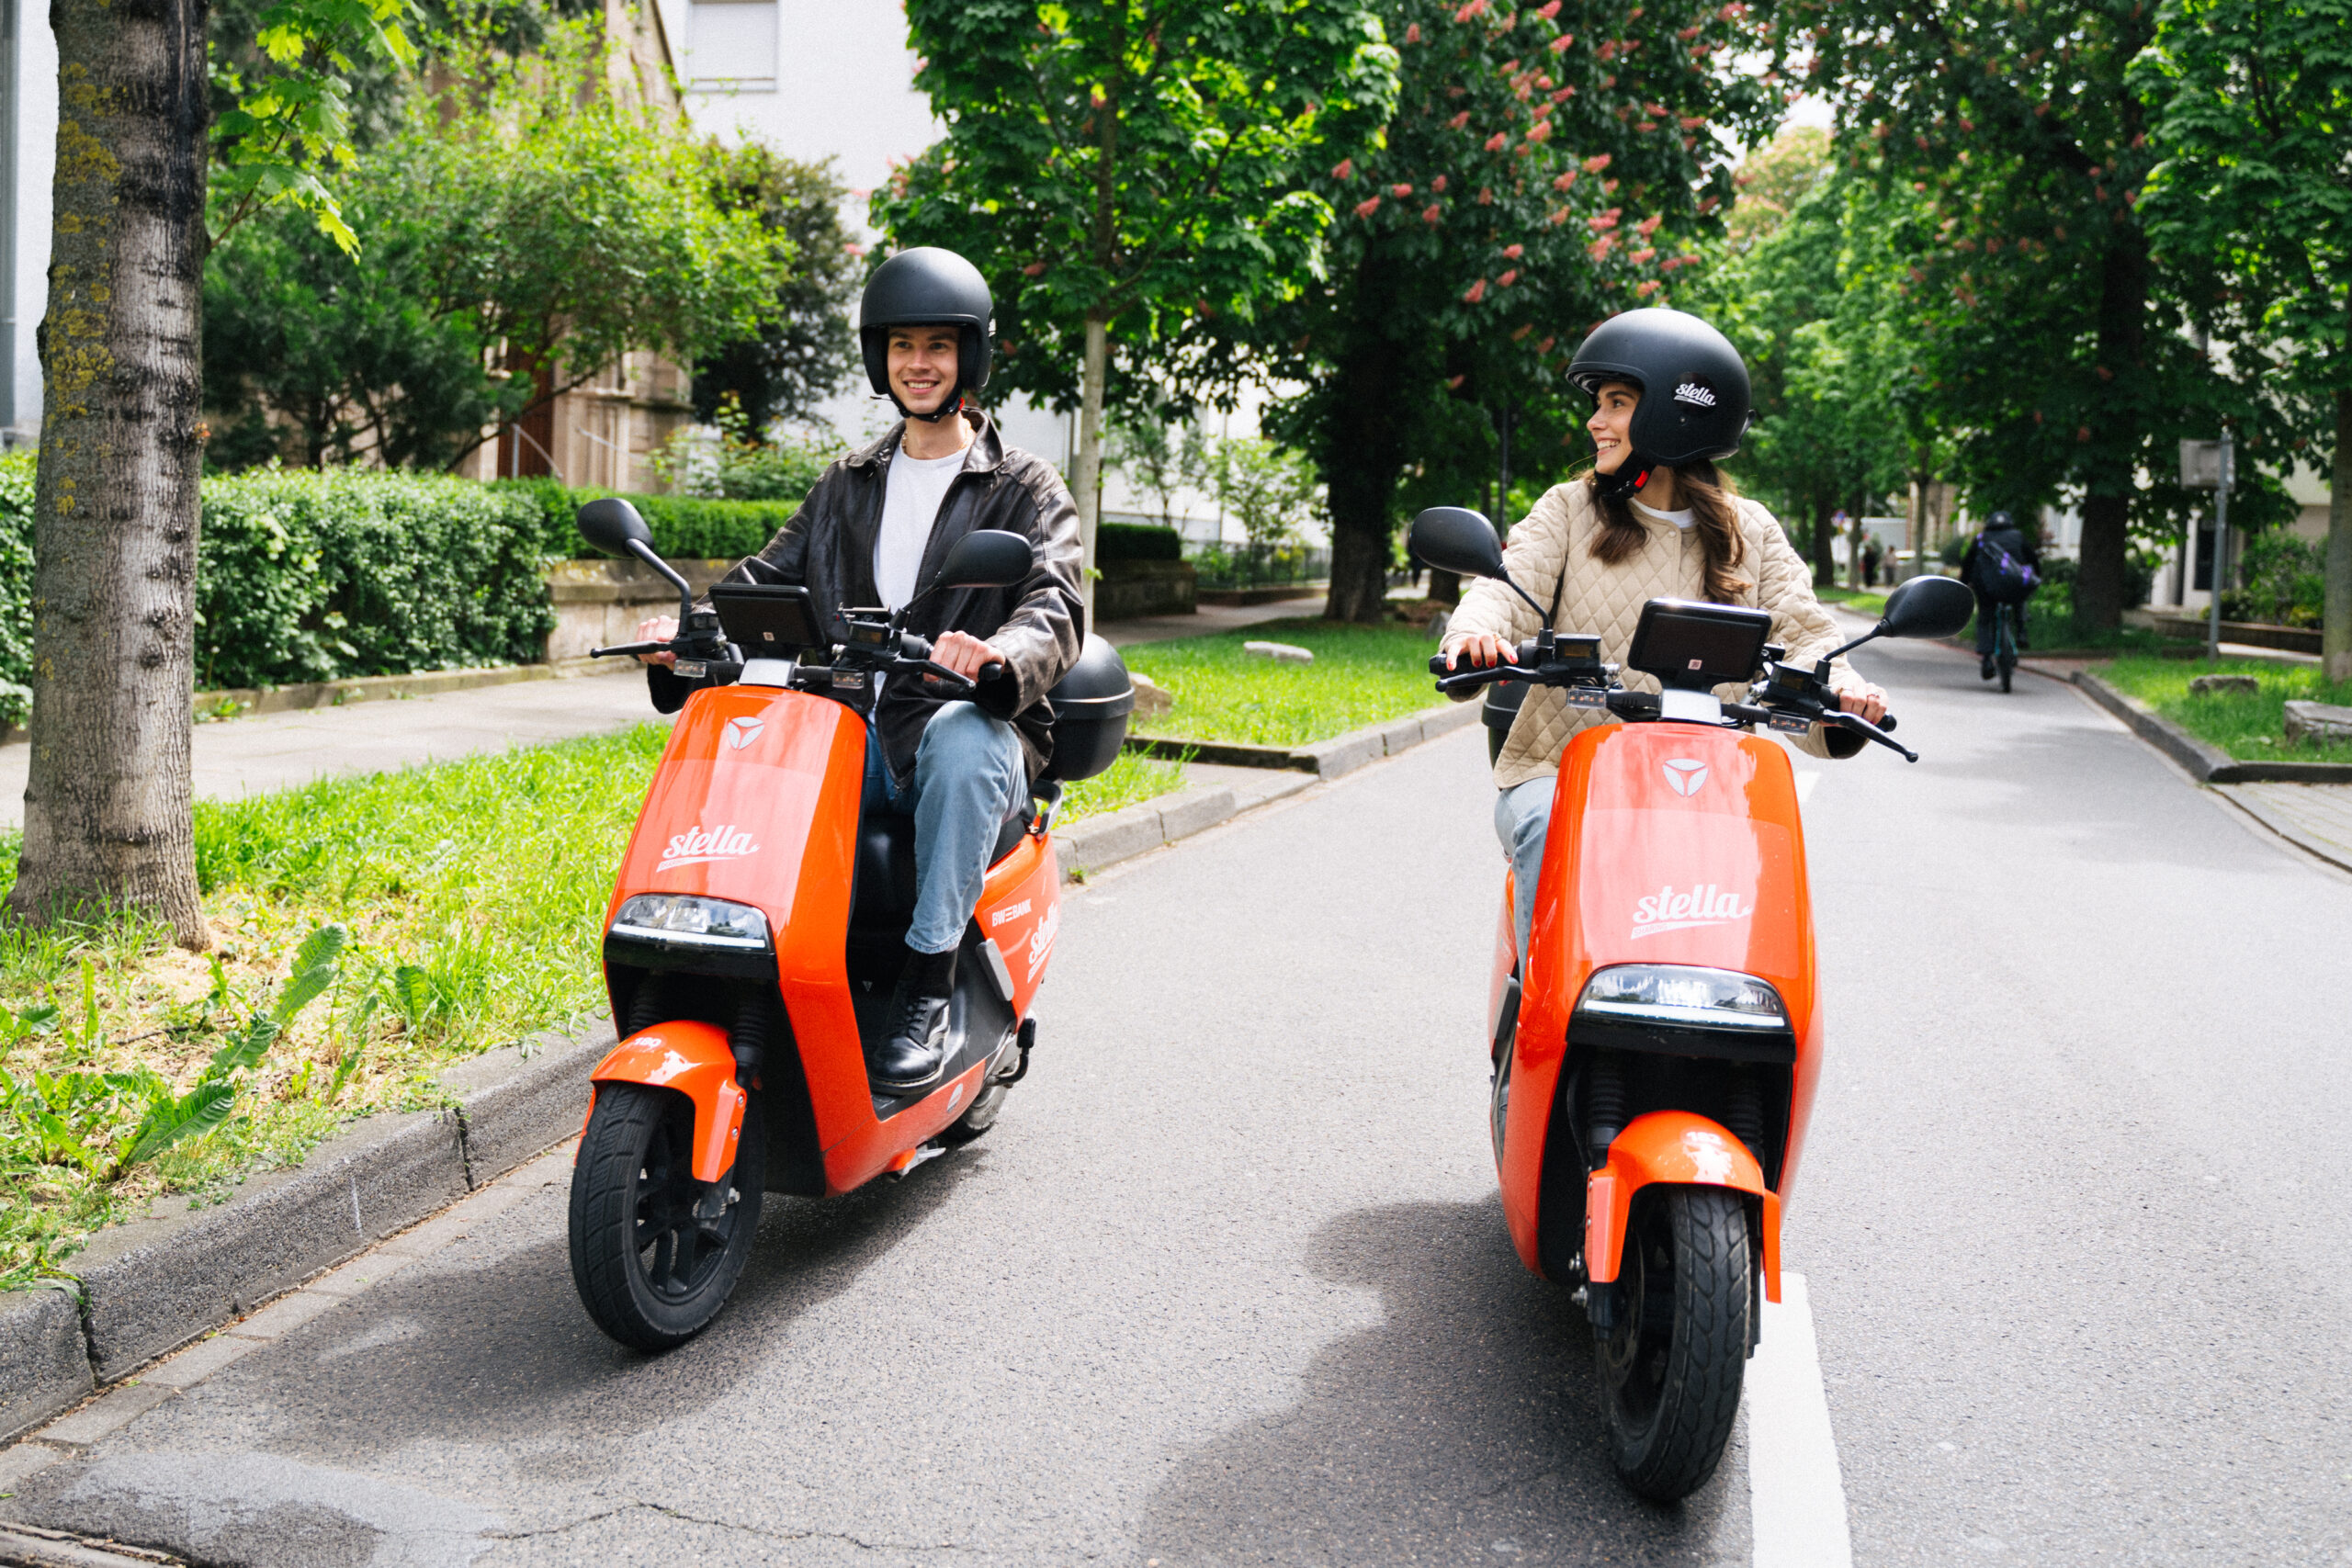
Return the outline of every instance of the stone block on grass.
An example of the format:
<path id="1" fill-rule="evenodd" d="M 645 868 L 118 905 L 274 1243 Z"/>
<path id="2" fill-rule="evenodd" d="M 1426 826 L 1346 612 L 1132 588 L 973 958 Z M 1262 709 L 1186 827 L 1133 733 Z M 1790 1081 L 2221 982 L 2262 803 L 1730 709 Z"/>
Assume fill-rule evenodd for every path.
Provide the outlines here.
<path id="1" fill-rule="evenodd" d="M 2288 744 L 2352 742 L 2352 707 L 2328 705 L 2312 701 L 2290 701 L 2285 704 L 2284 727 Z"/>
<path id="2" fill-rule="evenodd" d="M 5 1443 L 87 1397 L 96 1387 L 75 1296 L 62 1288 L 41 1288 L 0 1295 L 0 1443 Z"/>
<path id="3" fill-rule="evenodd" d="M 2240 695 L 2254 695 L 2258 694 L 2259 684 L 2256 677 L 2245 674 L 2207 674 L 2192 677 L 2188 690 L 2192 696 Z"/>
<path id="4" fill-rule="evenodd" d="M 1146 676 L 1131 672 L 1130 679 L 1135 699 L 1133 713 L 1137 717 L 1166 716 L 1173 711 L 1174 705 L 1172 694 Z"/>
<path id="5" fill-rule="evenodd" d="M 1311 664 L 1315 660 L 1311 650 L 1301 647 L 1265 640 L 1250 640 L 1243 644 L 1244 653 L 1270 659 L 1278 663 Z"/>

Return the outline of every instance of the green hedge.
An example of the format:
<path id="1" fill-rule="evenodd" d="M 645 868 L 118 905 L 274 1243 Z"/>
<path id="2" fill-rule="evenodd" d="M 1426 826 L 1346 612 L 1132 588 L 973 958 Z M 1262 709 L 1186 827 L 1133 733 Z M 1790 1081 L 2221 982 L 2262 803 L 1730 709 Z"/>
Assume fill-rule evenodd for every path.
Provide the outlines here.
<path id="1" fill-rule="evenodd" d="M 737 558 L 757 552 L 798 511 L 798 502 L 725 501 L 628 493 L 591 488 L 569 488 L 551 479 L 494 480 L 487 489 L 530 496 L 542 513 L 543 547 L 550 556 L 587 559 L 596 554 L 577 536 L 572 514 L 586 501 L 621 494 L 636 507 L 652 530 L 656 550 L 667 558 Z"/>
<path id="2" fill-rule="evenodd" d="M 1098 525 L 1095 558 L 1098 564 L 1121 561 L 1174 561 L 1182 559 L 1182 539 L 1173 527 L 1104 522 Z"/>
<path id="3" fill-rule="evenodd" d="M 543 578 L 545 558 L 591 555 L 571 526 L 577 505 L 615 491 L 569 489 L 552 480 L 477 481 L 380 470 L 258 470 L 204 479 L 198 558 L 196 682 L 198 689 L 250 687 L 537 661 L 554 621 Z M 34 454 L 25 451 L 0 457 L 0 725 L 21 726 L 28 718 L 32 641 Z M 797 508 L 783 504 L 633 495 L 663 555 L 679 558 L 741 557 L 759 549 Z"/>

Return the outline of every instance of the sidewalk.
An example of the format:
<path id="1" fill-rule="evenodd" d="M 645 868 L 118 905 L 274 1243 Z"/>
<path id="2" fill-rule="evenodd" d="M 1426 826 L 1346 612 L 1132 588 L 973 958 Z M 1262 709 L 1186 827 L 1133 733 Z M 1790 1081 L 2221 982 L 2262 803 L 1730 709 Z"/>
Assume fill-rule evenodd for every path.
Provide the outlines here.
<path id="1" fill-rule="evenodd" d="M 1214 634 L 1276 619 L 1321 616 L 1327 597 L 1319 594 L 1249 606 L 1201 605 L 1195 614 L 1154 616 L 1099 624 L 1098 631 L 1117 647 Z"/>
<path id="2" fill-rule="evenodd" d="M 417 698 L 395 699 L 200 723 L 193 728 L 193 785 L 198 797 L 236 798 L 307 783 L 318 777 L 372 773 L 581 736 L 619 731 L 649 720 L 669 722 L 651 710 L 644 681 L 631 669 L 565 679 L 524 682 Z M 0 828 L 20 826 L 31 747 L 24 743 L 0 747 Z"/>

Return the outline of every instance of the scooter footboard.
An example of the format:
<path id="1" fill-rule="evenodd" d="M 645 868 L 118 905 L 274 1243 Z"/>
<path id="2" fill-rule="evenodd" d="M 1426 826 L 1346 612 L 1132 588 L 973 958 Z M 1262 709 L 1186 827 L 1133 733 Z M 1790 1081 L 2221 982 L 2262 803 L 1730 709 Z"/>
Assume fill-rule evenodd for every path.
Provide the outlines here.
<path id="1" fill-rule="evenodd" d="M 725 1030 L 694 1020 L 656 1024 L 622 1041 L 591 1073 L 592 1083 L 627 1082 L 684 1092 L 694 1105 L 693 1177 L 702 1182 L 715 1181 L 734 1165 L 747 1098 L 735 1077 L 736 1066 Z"/>
<path id="2" fill-rule="evenodd" d="M 1778 1195 L 1766 1187 L 1757 1161 L 1740 1140 L 1709 1119 L 1688 1112 L 1665 1110 L 1636 1117 L 1611 1144 L 1606 1164 L 1588 1178 L 1584 1258 L 1589 1280 L 1606 1284 L 1618 1279 L 1633 1198 L 1641 1188 L 1655 1185 L 1714 1186 L 1739 1190 L 1755 1200 L 1760 1235 L 1766 1300 L 1780 1302 L 1780 1205 Z"/>

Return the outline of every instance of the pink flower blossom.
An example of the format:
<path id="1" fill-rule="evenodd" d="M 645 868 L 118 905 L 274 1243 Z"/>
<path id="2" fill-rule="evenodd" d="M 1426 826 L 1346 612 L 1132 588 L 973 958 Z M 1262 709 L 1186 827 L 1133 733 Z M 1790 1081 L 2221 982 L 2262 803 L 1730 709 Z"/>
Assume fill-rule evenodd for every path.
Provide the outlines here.
<path id="1" fill-rule="evenodd" d="M 1472 285 L 1463 297 L 1464 302 L 1475 304 L 1483 301 L 1487 288 L 1487 280 L 1483 277 Z"/>
<path id="2" fill-rule="evenodd" d="M 1503 252 L 1504 256 L 1514 261 L 1521 258 L 1523 254 L 1523 245 L 1514 243 L 1505 248 Z"/>
<path id="3" fill-rule="evenodd" d="M 1374 196 L 1353 208 L 1354 215 L 1360 219 L 1368 218 L 1375 212 L 1381 204 L 1381 197 Z"/>
<path id="4" fill-rule="evenodd" d="M 1336 180 L 1346 180 L 1351 177 L 1353 171 L 1351 158 L 1342 161 L 1332 168 L 1330 177 Z"/>
<path id="5" fill-rule="evenodd" d="M 1612 154 L 1603 153 L 1584 159 L 1581 166 L 1585 172 L 1598 174 L 1608 168 L 1612 161 Z"/>
<path id="6" fill-rule="evenodd" d="M 1418 23 L 1408 24 L 1405 41 L 1408 43 L 1418 43 L 1421 41 L 1421 37 Z"/>

